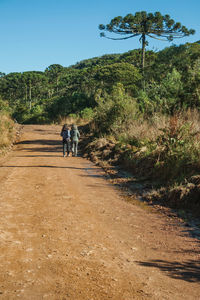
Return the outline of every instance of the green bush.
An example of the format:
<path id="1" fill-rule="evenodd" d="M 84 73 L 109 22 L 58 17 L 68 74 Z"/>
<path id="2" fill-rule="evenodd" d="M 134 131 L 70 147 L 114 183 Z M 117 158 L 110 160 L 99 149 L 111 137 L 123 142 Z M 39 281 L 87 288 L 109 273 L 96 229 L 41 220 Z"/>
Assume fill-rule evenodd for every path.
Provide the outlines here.
<path id="1" fill-rule="evenodd" d="M 1 99 L 0 100 L 0 112 L 6 112 L 10 113 L 11 111 L 11 106 L 10 108 L 8 102 Z"/>
<path id="2" fill-rule="evenodd" d="M 90 121 L 94 118 L 94 112 L 92 108 L 87 107 L 80 112 L 80 117 L 83 119 Z"/>
<path id="3" fill-rule="evenodd" d="M 174 68 L 172 72 L 168 72 L 164 78 L 159 82 L 155 82 L 155 81 L 147 83 L 146 86 L 145 91 L 140 90 L 138 93 L 137 98 L 139 106 L 141 112 L 146 114 L 151 115 L 156 112 L 160 112 L 166 114 L 173 114 L 177 110 L 181 109 L 184 105 L 182 100 L 184 91 L 183 90 L 183 85 L 180 73 Z"/>
<path id="4" fill-rule="evenodd" d="M 101 134 L 109 134 L 118 135 L 122 132 L 124 127 L 128 124 L 129 120 L 134 118 L 138 110 L 137 105 L 135 99 L 126 94 L 122 84 L 118 84 L 114 86 L 111 94 L 106 94 L 102 97 L 101 95 L 96 97 L 96 100 L 98 104 L 95 110 L 95 115 L 94 120 L 96 133 Z"/>

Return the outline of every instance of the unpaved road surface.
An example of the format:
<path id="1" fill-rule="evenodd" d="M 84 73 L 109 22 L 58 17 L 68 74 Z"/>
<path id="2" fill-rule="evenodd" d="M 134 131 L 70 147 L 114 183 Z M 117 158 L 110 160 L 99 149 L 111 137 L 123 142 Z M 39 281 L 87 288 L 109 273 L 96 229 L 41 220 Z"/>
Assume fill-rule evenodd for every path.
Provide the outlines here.
<path id="1" fill-rule="evenodd" d="M 0 164 L 0 299 L 57 299 L 88 300 L 109 299 L 118 300 L 141 299 L 200 299 L 199 240 L 192 237 L 188 228 L 167 217 L 149 211 L 125 201 L 122 192 L 114 187 L 104 178 L 102 170 L 81 157 L 62 158 L 62 146 L 60 142 L 60 126 L 25 126 L 20 142 L 8 156 L 1 159 Z"/>

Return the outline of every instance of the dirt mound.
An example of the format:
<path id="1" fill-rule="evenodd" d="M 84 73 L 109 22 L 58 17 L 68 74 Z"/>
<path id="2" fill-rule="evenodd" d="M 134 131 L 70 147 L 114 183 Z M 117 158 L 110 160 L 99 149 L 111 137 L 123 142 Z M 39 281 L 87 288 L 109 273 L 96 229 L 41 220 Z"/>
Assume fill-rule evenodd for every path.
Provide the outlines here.
<path id="1" fill-rule="evenodd" d="M 176 209 L 184 209 L 193 213 L 193 215 L 199 217 L 200 215 L 200 184 L 198 184 L 200 176 L 198 175 L 199 176 L 195 176 L 191 177 L 191 181 L 196 182 L 196 184 L 194 183 L 189 182 L 183 185 L 175 186 L 170 189 L 167 187 L 159 188 L 161 189 L 151 191 L 144 196 L 147 201 L 151 203 L 153 203 L 157 202 L 165 206 Z"/>
<path id="2" fill-rule="evenodd" d="M 107 163 L 112 164 L 112 165 L 117 163 L 122 152 L 116 149 L 116 145 L 114 141 L 109 139 L 103 138 L 99 138 L 101 139 L 96 139 L 91 142 L 86 143 L 85 146 L 84 148 L 83 146 L 84 157 L 90 158 L 93 162 L 101 164 L 101 161 L 107 161 Z"/>

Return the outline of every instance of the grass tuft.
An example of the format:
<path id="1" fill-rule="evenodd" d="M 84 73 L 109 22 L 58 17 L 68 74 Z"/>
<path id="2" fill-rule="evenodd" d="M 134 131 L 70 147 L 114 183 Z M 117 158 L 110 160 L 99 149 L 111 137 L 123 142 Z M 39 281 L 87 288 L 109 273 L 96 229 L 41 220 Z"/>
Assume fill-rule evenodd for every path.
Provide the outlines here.
<path id="1" fill-rule="evenodd" d="M 11 119 L 7 113 L 1 112 L 0 113 L 0 153 L 1 153 L 12 144 L 14 137 L 14 123 Z"/>

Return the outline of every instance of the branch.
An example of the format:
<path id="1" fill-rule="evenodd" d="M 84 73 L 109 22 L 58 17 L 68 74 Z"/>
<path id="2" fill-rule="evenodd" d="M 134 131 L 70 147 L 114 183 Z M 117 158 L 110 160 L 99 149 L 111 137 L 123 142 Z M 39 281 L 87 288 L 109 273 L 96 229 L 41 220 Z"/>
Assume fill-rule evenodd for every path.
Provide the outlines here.
<path id="1" fill-rule="evenodd" d="M 111 29 L 113 30 L 108 31 L 110 30 L 107 31 L 112 32 L 118 34 L 124 35 L 127 34 L 132 34 L 132 31 L 124 31 L 117 29 Z"/>
<path id="2" fill-rule="evenodd" d="M 147 34 L 148 36 L 154 39 L 156 39 L 162 41 L 169 41 L 166 39 L 161 39 L 149 34 Z"/>
<path id="3" fill-rule="evenodd" d="M 161 30 L 163 31 L 156 30 L 152 30 L 148 32 L 151 34 L 159 35 L 163 36 L 167 36 L 166 37 L 170 35 L 177 36 L 181 36 L 181 37 L 185 36 L 183 33 L 179 32 L 174 32 L 170 30 L 169 31 Z"/>
<path id="4" fill-rule="evenodd" d="M 119 34 L 133 34 L 134 31 L 130 29 L 126 28 L 128 29 L 123 29 L 116 26 L 114 26 L 110 29 L 106 28 L 106 31 L 111 32 L 113 32 Z M 138 31 L 134 32 L 138 34 Z"/>
<path id="5" fill-rule="evenodd" d="M 140 34 L 135 34 L 128 37 L 120 38 L 113 38 L 105 36 L 104 37 L 108 39 L 115 40 L 125 40 L 139 35 Z"/>

